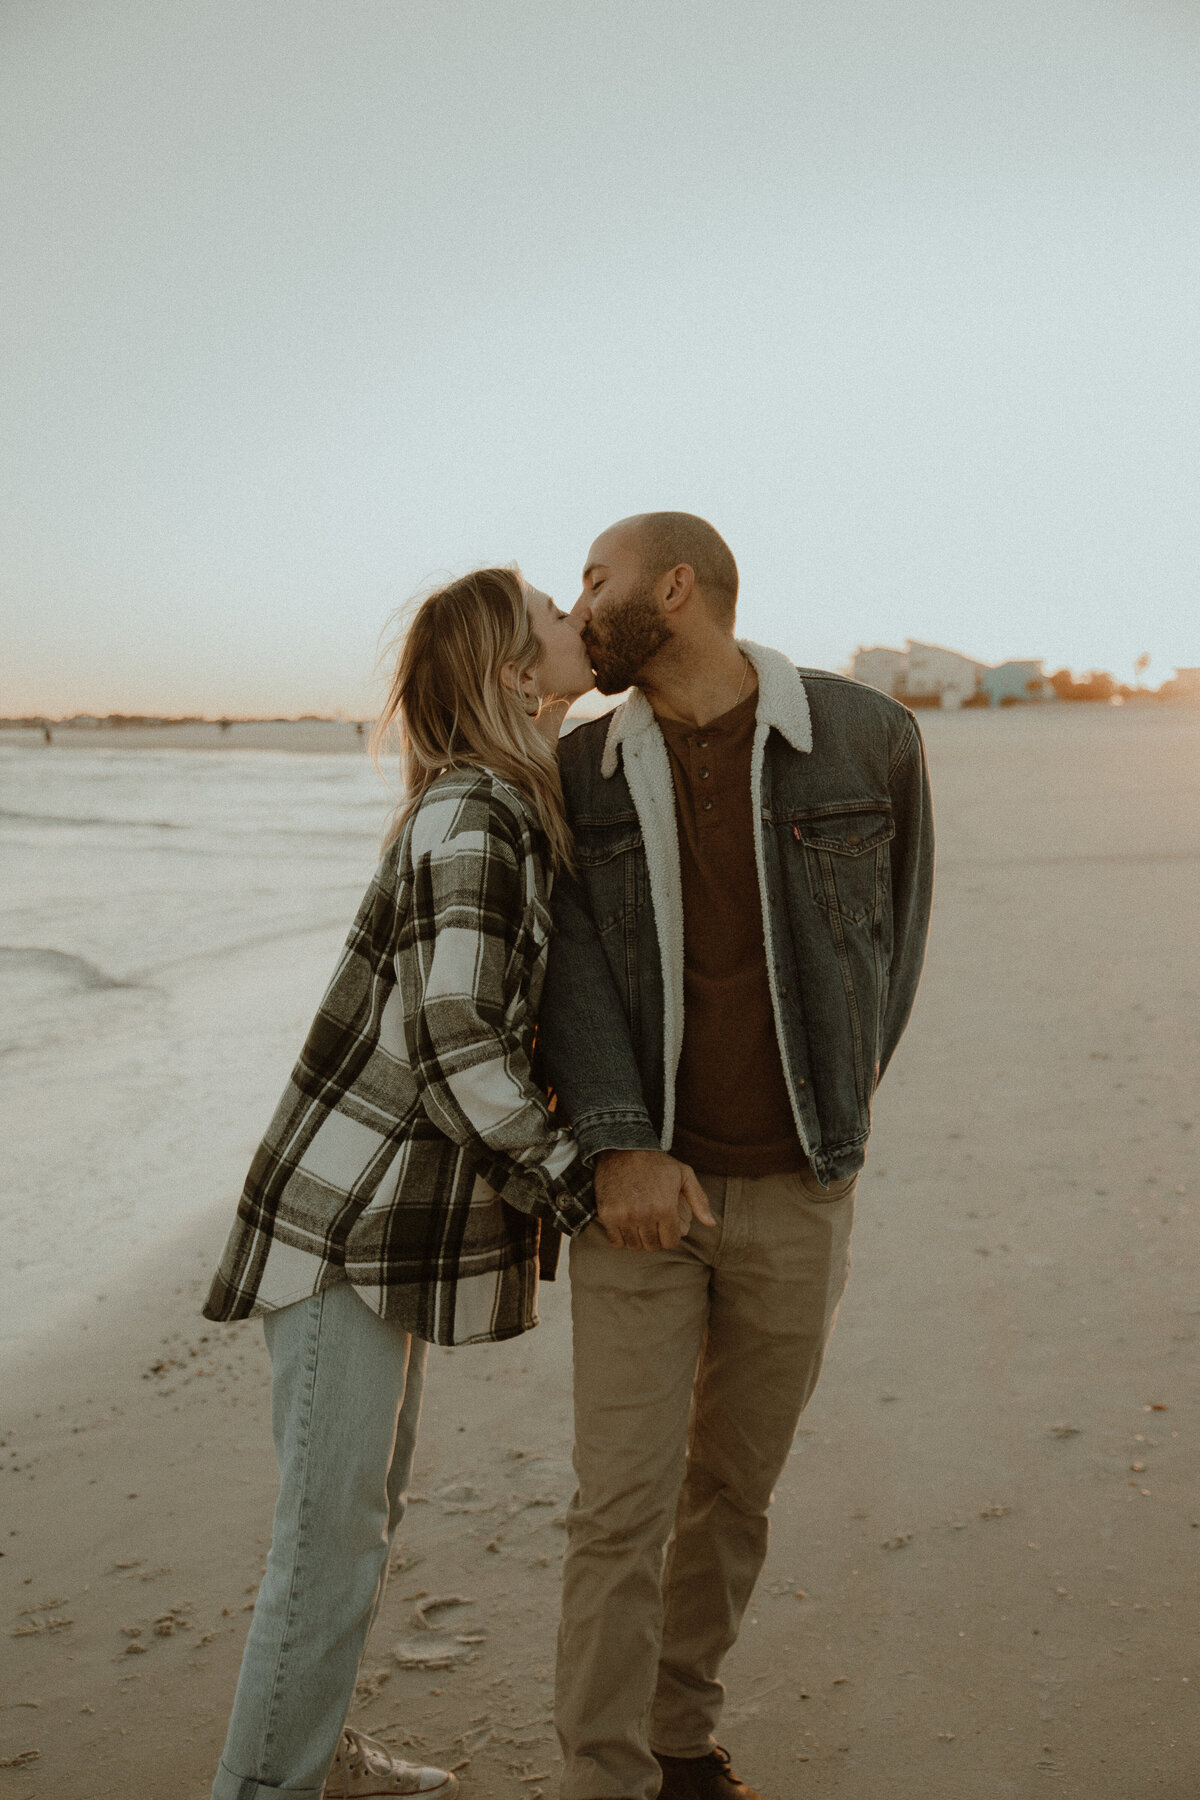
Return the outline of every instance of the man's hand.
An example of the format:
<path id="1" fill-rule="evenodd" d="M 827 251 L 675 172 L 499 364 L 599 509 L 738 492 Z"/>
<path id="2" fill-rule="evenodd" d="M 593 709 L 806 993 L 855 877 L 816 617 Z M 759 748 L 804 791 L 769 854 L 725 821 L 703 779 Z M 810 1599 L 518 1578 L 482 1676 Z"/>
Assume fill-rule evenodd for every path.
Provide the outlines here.
<path id="1" fill-rule="evenodd" d="M 652 1150 L 606 1150 L 598 1156 L 594 1176 L 598 1219 L 612 1246 L 650 1250 L 675 1248 L 685 1233 L 693 1215 L 706 1225 L 716 1226 L 703 1190 L 692 1169 L 666 1153 Z"/>

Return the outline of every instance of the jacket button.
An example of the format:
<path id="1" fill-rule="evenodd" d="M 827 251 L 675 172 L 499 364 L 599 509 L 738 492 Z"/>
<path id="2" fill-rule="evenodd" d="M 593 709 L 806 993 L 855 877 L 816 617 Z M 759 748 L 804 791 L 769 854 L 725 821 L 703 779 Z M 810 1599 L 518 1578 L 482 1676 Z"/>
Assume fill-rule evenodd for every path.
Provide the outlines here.
<path id="1" fill-rule="evenodd" d="M 806 1079 L 800 1076 L 797 1080 L 798 1087 L 803 1088 L 806 1086 Z"/>
<path id="2" fill-rule="evenodd" d="M 787 985 L 781 985 L 780 992 L 782 996 L 786 997 L 789 991 Z"/>

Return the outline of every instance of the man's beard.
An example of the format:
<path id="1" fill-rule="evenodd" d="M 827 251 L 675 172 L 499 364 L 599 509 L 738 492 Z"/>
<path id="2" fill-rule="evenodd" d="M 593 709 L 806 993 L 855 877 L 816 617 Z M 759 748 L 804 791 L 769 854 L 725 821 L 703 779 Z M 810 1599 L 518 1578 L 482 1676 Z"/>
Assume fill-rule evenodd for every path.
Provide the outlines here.
<path id="1" fill-rule="evenodd" d="M 597 690 L 606 695 L 618 693 L 633 685 L 644 666 L 669 639 L 672 633 L 654 599 L 652 583 L 643 580 L 621 599 L 605 609 L 600 627 L 590 622 L 584 633 L 584 642 L 595 670 Z"/>

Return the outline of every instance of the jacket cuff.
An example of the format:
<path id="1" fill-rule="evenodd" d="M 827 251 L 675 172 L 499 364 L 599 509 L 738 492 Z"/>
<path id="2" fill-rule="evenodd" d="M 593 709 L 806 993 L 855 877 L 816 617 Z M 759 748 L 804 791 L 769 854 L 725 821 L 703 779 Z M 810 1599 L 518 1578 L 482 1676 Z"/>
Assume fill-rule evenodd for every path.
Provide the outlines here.
<path id="1" fill-rule="evenodd" d="M 601 1153 L 607 1150 L 662 1150 L 662 1144 L 644 1108 L 604 1109 L 572 1119 L 571 1126 L 582 1157 L 590 1168 Z"/>

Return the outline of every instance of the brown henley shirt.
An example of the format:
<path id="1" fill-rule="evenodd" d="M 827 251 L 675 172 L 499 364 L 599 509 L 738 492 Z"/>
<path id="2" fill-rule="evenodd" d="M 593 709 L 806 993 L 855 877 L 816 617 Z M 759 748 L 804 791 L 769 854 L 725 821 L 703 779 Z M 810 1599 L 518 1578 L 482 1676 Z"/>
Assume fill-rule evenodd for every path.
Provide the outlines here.
<path id="1" fill-rule="evenodd" d="M 762 907 L 754 850 L 751 768 L 758 696 L 756 692 L 703 728 L 660 717 L 676 792 L 684 923 L 684 1031 L 677 1081 L 673 1153 L 700 1172 L 734 1176 L 758 1176 L 794 1170 L 805 1165 L 787 1092 L 769 988 Z"/>

